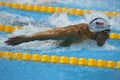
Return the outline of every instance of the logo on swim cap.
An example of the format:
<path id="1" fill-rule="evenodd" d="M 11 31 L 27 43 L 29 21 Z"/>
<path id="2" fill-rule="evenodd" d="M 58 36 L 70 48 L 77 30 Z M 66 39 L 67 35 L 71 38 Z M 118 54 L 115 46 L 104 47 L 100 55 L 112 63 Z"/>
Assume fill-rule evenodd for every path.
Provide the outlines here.
<path id="1" fill-rule="evenodd" d="M 104 23 L 102 22 L 96 22 L 96 28 L 104 28 Z"/>
<path id="2" fill-rule="evenodd" d="M 105 19 L 101 18 L 96 18 L 92 20 L 91 20 L 89 24 L 89 30 L 93 32 L 96 32 L 108 29 L 110 29 L 110 27 L 108 23 Z"/>

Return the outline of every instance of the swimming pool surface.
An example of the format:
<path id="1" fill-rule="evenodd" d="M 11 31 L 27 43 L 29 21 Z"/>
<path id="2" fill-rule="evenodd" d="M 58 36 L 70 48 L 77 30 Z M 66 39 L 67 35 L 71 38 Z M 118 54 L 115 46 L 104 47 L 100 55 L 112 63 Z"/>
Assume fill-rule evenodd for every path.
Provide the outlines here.
<path id="1" fill-rule="evenodd" d="M 78 58 L 80 57 L 87 58 L 91 58 L 109 60 L 120 61 L 120 40 L 115 40 L 109 39 L 105 44 L 103 47 L 98 47 L 95 42 L 90 40 L 86 40 L 83 42 L 79 44 L 74 44 L 69 47 L 59 47 L 55 45 L 50 41 L 47 43 L 39 41 L 35 41 L 27 43 L 22 44 L 17 46 L 9 46 L 4 43 L 5 40 L 9 37 L 17 35 L 25 34 L 29 34 L 41 31 L 46 29 L 47 28 L 52 28 L 65 26 L 78 23 L 87 22 L 87 18 L 91 17 L 90 16 L 90 15 L 83 16 L 83 17 L 79 16 L 63 14 L 57 14 L 43 13 L 31 11 L 27 11 L 19 10 L 3 6 L 0 6 L 0 24 L 9 25 L 17 25 L 16 21 L 27 23 L 37 23 L 37 25 L 31 24 L 25 25 L 21 25 L 25 28 L 22 30 L 17 30 L 14 32 L 9 34 L 1 31 L 0 34 L 0 50 L 2 51 L 6 51 L 17 52 L 35 54 L 33 53 L 42 54 L 46 54 L 52 56 L 50 55 L 65 56 L 71 57 L 73 56 Z M 59 64 L 47 63 L 37 62 L 27 61 L 7 60 L 1 58 L 0 61 L 0 80 L 58 80 L 107 80 L 120 80 L 120 70 L 118 69 L 101 68 L 84 66 L 69 65 Z M 95 0 L 87 0 L 89 1 L 81 0 L 71 0 L 67 1 L 61 0 L 62 1 L 58 1 L 55 3 L 48 3 L 43 5 L 72 8 L 88 9 L 92 10 L 113 11 L 120 11 L 120 1 L 118 0 L 110 0 L 108 1 L 104 0 L 98 1 L 100 0 L 93 1 Z M 111 32 L 120 33 L 120 15 L 117 16 L 113 18 L 109 18 L 109 21 L 111 25 Z M 101 13 L 96 13 L 93 15 L 100 15 L 101 17 Z M 34 2 L 34 4 L 38 4 L 36 3 Z"/>

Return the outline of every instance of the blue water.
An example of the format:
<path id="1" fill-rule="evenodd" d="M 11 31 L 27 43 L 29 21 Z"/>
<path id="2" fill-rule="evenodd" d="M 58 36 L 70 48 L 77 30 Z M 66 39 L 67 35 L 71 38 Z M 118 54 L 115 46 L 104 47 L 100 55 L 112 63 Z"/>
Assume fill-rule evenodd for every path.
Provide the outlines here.
<path id="1" fill-rule="evenodd" d="M 31 62 L 15 61 L 4 60 L 0 60 L 0 70 L 1 68 L 0 76 L 1 74 L 0 79 L 3 80 L 17 80 L 15 79 L 20 80 L 57 80 L 55 79 L 64 80 L 97 80 L 95 79 L 100 80 L 106 80 L 104 79 L 113 80 L 118 80 L 120 79 L 119 76 L 119 70 L 109 69 L 104 69 L 103 67 L 103 69 L 92 67 L 72 66 L 68 65 L 54 64 L 47 63 Z M 114 76 L 116 77 L 113 77 Z"/>
<path id="2" fill-rule="evenodd" d="M 66 1 L 62 0 L 64 1 L 60 1 L 56 4 L 57 3 L 45 4 L 47 5 L 51 6 L 50 5 L 58 7 L 61 6 L 59 7 L 73 8 L 87 9 L 94 10 L 110 11 L 120 11 L 119 5 L 120 7 L 120 1 L 118 0 L 113 0 L 115 1 L 111 0 L 107 1 L 109 0 L 94 0 L 96 1 L 90 0 L 86 0 L 88 1 L 82 0 L 72 0 Z"/>
<path id="3" fill-rule="evenodd" d="M 120 70 L 113 69 L 99 68 L 93 67 L 79 66 L 65 65 L 59 64 L 43 63 L 39 62 L 23 61 L 16 61 L 0 59 L 0 80 L 57 80 L 55 79 L 64 80 L 107 80 L 120 80 L 119 74 L 120 76 Z M 59 47 L 60 48 L 56 47 L 51 49 L 46 50 L 38 49 L 34 49 L 29 48 L 25 49 L 20 47 L 16 47 L 0 46 L 0 50 L 5 51 L 10 51 L 17 52 L 15 51 L 24 52 L 22 53 L 27 52 L 32 54 L 35 53 L 51 55 L 65 56 L 72 57 L 70 56 L 79 57 L 92 58 L 99 59 L 112 60 L 116 61 L 120 61 L 120 40 L 113 40 L 109 39 L 107 42 L 109 45 L 105 47 L 106 48 L 109 47 L 110 44 L 118 49 L 104 49 L 104 48 L 104 47 L 100 48 L 95 46 L 91 49 L 84 47 L 83 47 L 80 49 L 74 50 L 73 48 L 67 47 L 63 48 Z M 45 4 L 47 5 L 51 5 L 63 7 L 89 9 L 102 10 L 107 11 L 105 10 L 114 11 L 118 11 L 120 10 L 119 8 L 120 4 L 119 0 L 113 1 L 114 0 L 105 1 L 105 3 L 101 1 L 101 2 L 97 0 L 92 2 L 93 5 L 84 6 L 87 5 L 87 2 L 85 3 L 81 0 L 83 2 L 71 5 L 71 2 L 65 3 L 67 2 L 60 2 L 52 4 Z M 16 18 L 20 17 L 18 16 L 29 17 L 33 19 L 33 20 L 30 21 L 37 22 L 42 20 L 41 24 L 44 24 L 47 20 L 52 14 L 46 13 L 41 13 L 30 11 L 25 11 L 13 9 L 6 7 L 0 7 L 0 11 L 5 11 L 12 14 L 19 14 Z M 70 21 L 77 21 L 80 19 L 84 19 L 84 17 L 75 16 L 71 16 L 69 15 L 68 17 Z M 3 38 L 8 37 L 8 34 L 4 33 L 5 32 L 0 32 L 0 38 Z M 98 2 L 100 2 L 102 5 L 106 3 L 108 4 L 103 9 L 103 6 L 95 4 L 93 4 Z M 116 30 L 112 30 L 112 32 L 114 32 L 118 33 L 120 32 Z M 111 6 L 111 2 L 114 7 L 115 8 L 110 8 Z M 51 24 L 47 24 L 47 26 L 51 26 Z M 74 0 L 76 1 L 72 3 L 76 3 L 77 0 Z M 8 23 L 3 23 L 6 24 Z"/>

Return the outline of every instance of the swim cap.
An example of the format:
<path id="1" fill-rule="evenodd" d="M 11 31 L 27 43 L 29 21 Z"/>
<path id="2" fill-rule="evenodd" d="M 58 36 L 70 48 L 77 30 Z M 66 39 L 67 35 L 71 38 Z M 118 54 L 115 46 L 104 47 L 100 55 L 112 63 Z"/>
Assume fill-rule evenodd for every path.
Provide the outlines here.
<path id="1" fill-rule="evenodd" d="M 108 22 L 104 19 L 99 17 L 100 18 L 95 18 L 90 21 L 88 27 L 89 25 L 89 30 L 93 32 L 104 31 L 102 30 L 110 29 L 110 26 Z"/>

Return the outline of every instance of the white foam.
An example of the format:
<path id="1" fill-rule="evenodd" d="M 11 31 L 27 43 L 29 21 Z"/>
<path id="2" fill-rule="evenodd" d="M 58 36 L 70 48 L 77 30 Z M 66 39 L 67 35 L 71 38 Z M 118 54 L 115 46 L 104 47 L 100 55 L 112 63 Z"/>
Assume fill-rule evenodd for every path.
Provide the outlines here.
<path id="1" fill-rule="evenodd" d="M 92 40 L 88 39 L 86 40 L 81 43 L 71 45 L 71 48 L 74 49 L 79 49 L 77 50 L 82 49 L 95 50 L 117 50 L 118 48 L 114 46 L 109 44 L 106 42 L 102 47 L 98 47 L 96 42 Z"/>
<path id="2" fill-rule="evenodd" d="M 117 16 L 110 19 L 111 28 L 114 30 L 120 30 L 120 14 L 118 15 Z"/>
<path id="3" fill-rule="evenodd" d="M 17 14 L 13 13 L 15 14 L 4 11 L 0 11 L 0 16 L 1 14 L 0 18 L 0 22 L 1 24 L 5 24 L 10 25 L 15 24 L 15 22 L 19 22 L 28 23 L 34 20 L 32 19 L 34 18 L 19 16 L 21 15 Z M 16 23 L 16 25 L 17 25 L 17 24 Z"/>
<path id="4" fill-rule="evenodd" d="M 61 13 L 63 14 L 53 14 L 50 18 L 49 16 L 49 20 L 48 18 L 50 24 L 55 26 L 58 27 L 64 27 L 69 25 L 73 25 L 74 24 L 78 22 L 76 22 L 70 21 L 67 14 L 65 13 Z"/>

